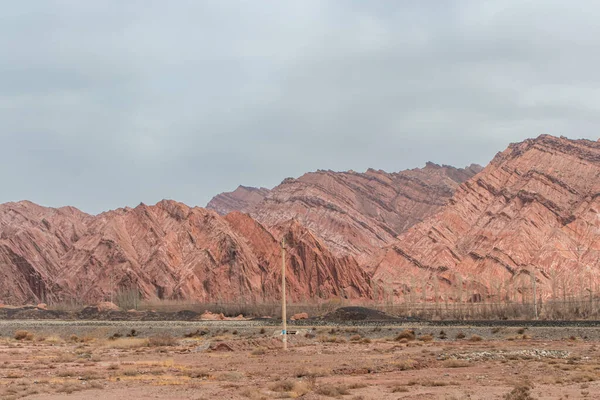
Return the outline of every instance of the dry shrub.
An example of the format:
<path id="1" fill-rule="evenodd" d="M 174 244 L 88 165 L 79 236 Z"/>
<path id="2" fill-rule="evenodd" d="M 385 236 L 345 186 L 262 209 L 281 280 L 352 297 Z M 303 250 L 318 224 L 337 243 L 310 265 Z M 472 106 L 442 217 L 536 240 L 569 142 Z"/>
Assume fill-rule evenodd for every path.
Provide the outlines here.
<path id="1" fill-rule="evenodd" d="M 531 396 L 530 391 L 532 388 L 531 384 L 527 383 L 523 383 L 515 386 L 512 391 L 504 395 L 503 400 L 532 400 L 535 399 Z"/>
<path id="2" fill-rule="evenodd" d="M 395 386 L 391 388 L 391 393 L 404 393 L 409 392 L 409 389 L 407 387 L 403 386 Z"/>
<path id="3" fill-rule="evenodd" d="M 143 347 L 148 346 L 148 340 L 141 339 L 137 338 L 117 338 L 119 339 L 110 340 L 104 343 L 104 347 L 118 349 L 130 349 Z"/>
<path id="4" fill-rule="evenodd" d="M 451 359 L 443 362 L 443 367 L 448 368 L 460 368 L 467 367 L 471 364 L 468 362 L 463 360 L 459 360 Z"/>
<path id="5" fill-rule="evenodd" d="M 201 369 L 195 369 L 188 371 L 187 370 L 187 374 L 190 378 L 199 379 L 206 379 L 210 377 L 211 375 L 209 371 L 205 369 L 199 368 Z"/>
<path id="6" fill-rule="evenodd" d="M 263 348 L 257 348 L 251 352 L 251 355 L 257 356 L 264 355 L 266 352 L 267 351 Z"/>
<path id="7" fill-rule="evenodd" d="M 260 391 L 258 389 L 252 388 L 246 388 L 241 391 L 241 396 L 245 397 L 252 400 L 268 400 L 267 396 L 262 395 Z"/>
<path id="8" fill-rule="evenodd" d="M 175 338 L 168 334 L 162 334 L 158 335 L 152 336 L 147 339 L 147 345 L 150 347 L 177 346 L 177 341 Z"/>
<path id="9" fill-rule="evenodd" d="M 129 377 L 133 376 L 137 376 L 142 374 L 143 373 L 139 370 L 135 368 L 128 368 L 124 370 L 123 369 L 122 374 L 125 376 L 129 376 Z"/>
<path id="10" fill-rule="evenodd" d="M 418 340 L 425 342 L 430 342 L 434 340 L 433 336 L 431 334 L 427 334 L 419 337 Z"/>
<path id="11" fill-rule="evenodd" d="M 332 397 L 336 397 L 343 396 L 349 394 L 349 390 L 347 386 L 343 385 L 327 384 L 323 384 L 318 386 L 315 390 L 316 393 L 325 396 Z"/>
<path id="12" fill-rule="evenodd" d="M 469 341 L 474 342 L 479 342 L 483 340 L 483 338 L 481 336 L 477 335 L 472 335 L 469 340 Z"/>
<path id="13" fill-rule="evenodd" d="M 414 360 L 410 359 L 405 359 L 407 360 L 402 360 L 395 363 L 394 362 L 394 366 L 399 370 L 402 371 L 418 369 L 418 362 Z"/>
<path id="14" fill-rule="evenodd" d="M 570 381 L 575 383 L 592 382 L 598 379 L 593 374 L 587 373 L 579 373 L 581 374 L 577 374 L 570 377 Z"/>
<path id="15" fill-rule="evenodd" d="M 14 335 L 14 337 L 15 339 L 20 341 L 22 340 L 26 340 L 30 341 L 34 339 L 34 335 L 31 333 L 25 330 L 17 330 Z"/>
<path id="16" fill-rule="evenodd" d="M 346 340 L 343 338 L 332 335 L 334 336 L 319 336 L 318 339 L 320 342 L 327 343 L 346 343 Z"/>
<path id="17" fill-rule="evenodd" d="M 350 341 L 353 342 L 357 342 L 361 340 L 362 338 L 362 336 L 358 334 L 354 335 L 353 334 L 350 338 Z"/>
<path id="18" fill-rule="evenodd" d="M 276 382 L 275 382 L 269 386 L 269 390 L 276 392 L 290 392 L 293 390 L 294 386 L 294 382 L 289 380 L 284 380 Z"/>
<path id="19" fill-rule="evenodd" d="M 88 388 L 93 389 L 104 389 L 104 387 L 101 383 L 97 382 L 91 382 L 88 386 Z"/>
<path id="20" fill-rule="evenodd" d="M 241 380 L 244 378 L 244 374 L 236 371 L 231 371 L 233 372 L 227 372 L 219 374 L 216 378 L 217 380 L 222 381 L 236 382 Z"/>
<path id="21" fill-rule="evenodd" d="M 348 385 L 348 389 L 354 390 L 352 389 L 360 389 L 368 387 L 369 385 L 365 383 L 359 382 Z"/>
<path id="22" fill-rule="evenodd" d="M 75 392 L 80 391 L 84 389 L 83 387 L 75 384 L 65 384 L 56 389 L 57 393 L 62 393 L 71 394 Z"/>
<path id="23" fill-rule="evenodd" d="M 397 335 L 395 339 L 397 341 L 401 341 L 399 340 L 404 339 L 410 341 L 415 339 L 415 332 L 411 330 L 404 330 Z"/>
<path id="24" fill-rule="evenodd" d="M 363 344 L 368 344 L 372 343 L 371 339 L 369 338 L 364 338 L 359 342 Z"/>
<path id="25" fill-rule="evenodd" d="M 457 338 L 455 339 L 463 339 L 467 336 L 462 332 L 458 332 L 455 337 Z"/>
<path id="26" fill-rule="evenodd" d="M 311 378 L 322 377 L 326 376 L 331 375 L 331 371 L 324 368 L 311 368 L 309 369 L 305 367 L 302 368 L 296 371 L 294 375 L 298 378 Z"/>

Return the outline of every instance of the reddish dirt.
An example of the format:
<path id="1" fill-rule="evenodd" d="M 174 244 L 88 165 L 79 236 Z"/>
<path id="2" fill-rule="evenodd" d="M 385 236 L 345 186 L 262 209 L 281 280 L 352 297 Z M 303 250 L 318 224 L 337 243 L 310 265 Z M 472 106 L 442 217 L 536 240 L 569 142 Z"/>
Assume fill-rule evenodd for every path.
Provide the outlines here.
<path id="1" fill-rule="evenodd" d="M 125 338 L 110 340 L 88 336 L 64 340 L 57 337 L 29 337 L 18 341 L 14 339 L 0 339 L 0 395 L 4 399 L 87 399 L 92 398 L 115 399 L 132 398 L 195 399 L 266 399 L 292 397 L 307 399 L 345 398 L 352 399 L 499 399 L 517 388 L 521 388 L 535 399 L 595 398 L 600 389 L 599 343 L 583 341 L 512 340 L 476 341 L 463 340 L 425 341 L 382 339 L 368 339 L 349 329 L 330 333 L 326 330 L 316 331 L 316 338 L 290 337 L 290 351 L 283 352 L 280 339 L 258 331 L 234 335 L 230 332 L 217 332 L 193 339 L 149 338 Z"/>

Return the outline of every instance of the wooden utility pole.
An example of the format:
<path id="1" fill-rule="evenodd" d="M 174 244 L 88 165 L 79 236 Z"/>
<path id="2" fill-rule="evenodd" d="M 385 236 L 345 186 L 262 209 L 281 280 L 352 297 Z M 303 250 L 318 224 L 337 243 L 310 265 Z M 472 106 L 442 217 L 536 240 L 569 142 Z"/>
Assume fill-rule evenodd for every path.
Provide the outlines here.
<path id="1" fill-rule="evenodd" d="M 286 280 L 285 275 L 286 271 L 285 258 L 286 249 L 285 238 L 284 236 L 281 243 L 282 253 L 282 312 L 282 318 L 283 328 L 282 332 L 283 338 L 283 346 L 284 350 L 287 350 L 287 327 L 286 304 Z"/>
<path id="2" fill-rule="evenodd" d="M 535 317 L 536 321 L 538 319 L 537 302 L 536 295 L 537 297 L 536 288 L 536 278 L 535 269 L 532 269 L 532 273 L 531 275 L 532 279 L 533 295 L 534 319 Z"/>

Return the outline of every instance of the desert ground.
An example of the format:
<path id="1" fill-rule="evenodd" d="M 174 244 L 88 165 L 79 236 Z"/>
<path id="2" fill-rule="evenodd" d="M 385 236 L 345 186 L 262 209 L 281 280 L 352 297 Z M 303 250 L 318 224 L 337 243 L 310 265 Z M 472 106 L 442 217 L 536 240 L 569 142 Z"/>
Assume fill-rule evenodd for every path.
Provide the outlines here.
<path id="1" fill-rule="evenodd" d="M 600 398 L 600 328 L 551 327 L 389 326 L 290 326 L 289 350 L 284 352 L 277 326 L 261 326 L 251 321 L 228 321 L 193 323 L 161 323 L 46 321 L 0 321 L 0 398 L 5 399 L 125 399 L 264 399 L 287 398 L 320 399 L 559 399 Z"/>

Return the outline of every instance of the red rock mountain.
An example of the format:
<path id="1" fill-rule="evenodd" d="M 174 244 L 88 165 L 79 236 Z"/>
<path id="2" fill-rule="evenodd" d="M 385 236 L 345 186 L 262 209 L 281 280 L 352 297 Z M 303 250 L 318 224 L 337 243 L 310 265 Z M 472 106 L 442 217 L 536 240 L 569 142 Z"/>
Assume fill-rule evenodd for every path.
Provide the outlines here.
<path id="1" fill-rule="evenodd" d="M 212 210 L 191 207 L 172 201 L 115 210 L 93 217 L 70 207 L 50 209 L 27 202 L 0 204 L 0 302 L 15 303 L 77 299 L 86 303 L 106 299 L 112 294 L 137 290 L 146 298 L 247 301 L 278 299 L 281 268 L 279 241 L 284 236 L 289 246 L 287 257 L 288 292 L 293 300 L 315 297 L 379 298 L 390 295 L 429 300 L 433 298 L 512 299 L 530 295 L 534 281 L 540 297 L 564 297 L 574 294 L 595 295 L 600 289 L 600 142 L 573 140 L 544 136 L 511 145 L 481 171 L 476 165 L 463 170 L 429 163 L 425 168 L 393 173 L 370 170 L 364 173 L 320 171 L 294 179 L 288 179 L 268 193 L 242 189 L 235 195 L 222 196 L 212 204 L 224 213 L 227 207 L 244 207 L 250 214 L 233 211 L 223 216 Z"/>
<path id="2" fill-rule="evenodd" d="M 0 205 L 0 300 L 10 304 L 37 301 L 75 300 L 92 303 L 107 298 L 113 293 L 137 290 L 146 298 L 174 299 L 248 301 L 279 298 L 281 261 L 278 239 L 247 215 L 232 212 L 225 218 L 210 210 L 189 207 L 172 201 L 163 201 L 154 206 L 141 205 L 133 209 L 127 208 L 90 216 L 71 208 L 52 209 L 25 202 Z M 371 296 L 370 279 L 353 259 L 335 257 L 309 232 L 294 220 L 277 227 L 277 232 L 293 245 L 287 256 L 288 291 L 291 299 L 298 300 L 319 295 L 323 297 L 341 296 L 352 298 Z"/>
<path id="3" fill-rule="evenodd" d="M 525 291 L 533 291 L 532 277 L 536 279 L 538 295 L 543 297 L 597 293 L 600 280 L 600 143 L 587 140 L 572 140 L 544 135 L 538 138 L 511 145 L 506 151 L 499 153 L 483 171 L 460 187 L 449 203 L 441 212 L 416 225 L 400 236 L 396 242 L 384 249 L 372 263 L 375 280 L 400 295 L 409 293 L 416 288 L 422 294 L 422 284 L 432 276 L 439 276 L 438 284 L 447 289 L 452 285 L 452 296 L 457 297 L 467 286 L 472 293 L 498 299 L 517 298 Z M 429 293 L 430 298 L 433 294 L 433 286 L 430 281 Z"/>
<path id="4" fill-rule="evenodd" d="M 225 215 L 233 211 L 238 211 L 246 213 L 250 211 L 253 207 L 265 198 L 271 190 L 264 188 L 258 188 L 242 186 L 241 185 L 233 192 L 222 193 L 216 196 L 208 203 L 206 208 L 214 210 L 221 215 Z"/>
<path id="5" fill-rule="evenodd" d="M 398 234 L 438 211 L 450 198 L 459 185 L 483 169 L 478 164 L 462 169 L 428 163 L 425 168 L 392 173 L 370 169 L 366 173 L 322 171 L 308 173 L 297 179 L 288 178 L 266 195 L 263 200 L 243 210 L 269 228 L 294 217 L 313 232 L 336 254 L 353 256 L 362 261 L 380 248 L 392 242 Z M 233 197 L 238 190 L 230 194 L 219 195 L 208 204 L 220 204 L 218 199 Z"/>

